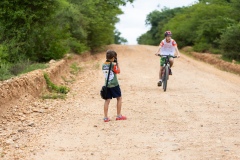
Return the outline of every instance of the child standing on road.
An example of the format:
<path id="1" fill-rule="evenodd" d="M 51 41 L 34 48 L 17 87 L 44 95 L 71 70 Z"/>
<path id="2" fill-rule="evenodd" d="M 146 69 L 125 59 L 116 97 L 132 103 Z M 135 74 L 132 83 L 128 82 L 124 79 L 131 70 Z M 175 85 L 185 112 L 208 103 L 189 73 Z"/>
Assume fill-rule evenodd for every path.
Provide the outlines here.
<path id="1" fill-rule="evenodd" d="M 121 114 L 122 98 L 121 94 L 121 90 L 118 82 L 117 75 L 115 75 L 120 73 L 120 71 L 119 64 L 117 60 L 117 54 L 116 52 L 112 50 L 108 50 L 106 53 L 106 59 L 107 59 L 105 63 L 103 63 L 102 68 L 105 78 L 105 85 L 107 80 L 110 64 L 111 62 L 112 64 L 112 68 L 111 66 L 109 77 L 107 89 L 107 98 L 104 103 L 104 122 L 109 122 L 110 120 L 108 117 L 108 109 L 110 101 L 112 98 L 116 98 L 117 100 L 117 115 L 116 120 L 126 120 L 127 118 Z"/>
<path id="2" fill-rule="evenodd" d="M 176 41 L 171 38 L 172 34 L 171 31 L 166 31 L 164 35 L 165 37 L 165 39 L 161 41 L 157 51 L 155 54 L 155 55 L 159 55 L 158 54 L 165 56 L 163 55 L 169 55 L 172 57 L 169 59 L 170 63 L 170 73 L 168 74 L 172 75 L 172 73 L 171 68 L 174 62 L 173 58 L 176 50 L 177 54 L 177 57 L 180 57 L 180 53 L 178 49 Z M 166 57 L 161 57 L 160 64 L 159 79 L 158 86 L 161 86 L 162 84 L 162 73 L 164 62 L 165 64 Z"/>

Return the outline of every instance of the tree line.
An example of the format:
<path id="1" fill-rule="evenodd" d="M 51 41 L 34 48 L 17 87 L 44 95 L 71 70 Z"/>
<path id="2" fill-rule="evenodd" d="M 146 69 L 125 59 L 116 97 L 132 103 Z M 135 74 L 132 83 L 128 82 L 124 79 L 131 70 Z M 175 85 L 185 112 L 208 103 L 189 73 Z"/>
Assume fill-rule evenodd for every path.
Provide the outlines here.
<path id="1" fill-rule="evenodd" d="M 240 60 L 240 19 L 239 15 L 240 5 L 239 0 L 200 0 L 191 6 L 174 8 L 174 9 L 165 8 L 160 11 L 159 10 L 155 10 L 148 14 L 145 21 L 147 25 L 151 26 L 150 30 L 140 36 L 137 40 L 138 44 L 159 45 L 160 40 L 164 38 L 164 34 L 163 33 L 167 30 L 171 30 L 173 34 L 173 38 L 177 41 L 180 48 L 186 46 L 193 46 L 194 51 L 202 52 L 221 53 L 225 58 L 231 59 Z"/>
<path id="2" fill-rule="evenodd" d="M 27 62 L 46 62 L 52 59 L 60 59 L 68 52 L 82 53 L 87 50 L 89 51 L 93 51 L 105 45 L 115 43 L 126 43 L 126 39 L 122 38 L 120 32 L 116 30 L 115 25 L 119 20 L 117 16 L 123 13 L 120 7 L 125 5 L 129 2 L 131 3 L 135 0 L 33 0 L 1 0 L 0 5 L 0 75 L 10 74 L 12 68 L 22 68 L 14 65 L 20 62 L 24 64 Z"/>
<path id="3" fill-rule="evenodd" d="M 119 8 L 128 2 L 132 3 L 134 0 L 33 0 L 1 0 L 0 5 L 0 59 L 2 63 L 3 61 L 10 62 L 15 62 L 21 59 L 28 59 L 39 62 L 45 62 L 51 59 L 55 59 L 62 58 L 65 53 L 69 51 L 73 51 L 77 53 L 80 53 L 87 50 L 93 50 L 104 45 L 114 43 L 115 40 L 118 43 L 125 39 L 121 38 L 119 32 L 115 30 L 115 24 L 120 20 L 116 17 L 124 12 Z"/>

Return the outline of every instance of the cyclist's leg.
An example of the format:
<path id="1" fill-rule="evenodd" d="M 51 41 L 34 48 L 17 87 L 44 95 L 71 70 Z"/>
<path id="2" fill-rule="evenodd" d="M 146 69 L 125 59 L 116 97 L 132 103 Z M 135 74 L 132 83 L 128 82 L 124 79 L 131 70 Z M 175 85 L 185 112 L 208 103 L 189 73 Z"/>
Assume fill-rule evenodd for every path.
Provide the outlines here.
<path id="1" fill-rule="evenodd" d="M 159 75 L 159 79 L 162 80 L 162 77 L 163 67 L 165 63 L 166 59 L 165 57 L 161 57 L 160 62 L 160 68 Z"/>
<path id="2" fill-rule="evenodd" d="M 174 58 L 172 57 L 170 57 L 169 59 L 170 65 L 170 69 L 172 67 L 174 62 Z"/>
<path id="3" fill-rule="evenodd" d="M 159 76 L 159 80 L 157 84 L 158 86 L 162 86 L 162 72 L 163 68 L 160 64 Z"/>
<path id="4" fill-rule="evenodd" d="M 161 58 L 160 60 L 160 64 L 159 77 L 158 86 L 161 86 L 162 84 L 162 78 L 163 66 L 165 62 L 165 58 Z"/>
<path id="5" fill-rule="evenodd" d="M 162 78 L 162 74 L 163 66 L 160 66 L 159 75 L 159 80 L 163 79 Z"/>
<path id="6" fill-rule="evenodd" d="M 169 75 L 172 75 L 172 72 L 171 67 L 172 67 L 174 62 L 174 58 L 172 57 L 169 58 L 170 66 L 169 71 Z"/>

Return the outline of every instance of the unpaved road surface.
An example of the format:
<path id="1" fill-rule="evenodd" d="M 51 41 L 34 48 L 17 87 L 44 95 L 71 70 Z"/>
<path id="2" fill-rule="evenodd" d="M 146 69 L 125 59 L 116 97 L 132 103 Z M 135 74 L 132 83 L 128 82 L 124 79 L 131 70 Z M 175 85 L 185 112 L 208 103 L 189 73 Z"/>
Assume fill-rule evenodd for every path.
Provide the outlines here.
<path id="1" fill-rule="evenodd" d="M 112 45 L 108 47 L 117 51 L 121 72 L 118 76 L 123 96 L 122 114 L 127 116 L 127 121 L 115 121 L 116 111 L 116 99 L 111 100 L 109 111 L 110 123 L 103 123 L 103 101 L 100 97 L 99 92 L 104 80 L 100 65 L 105 59 L 105 52 L 89 57 L 85 61 L 79 62 L 82 71 L 75 77 L 75 81 L 68 85 L 71 89 L 65 100 L 43 100 L 37 99 L 31 103 L 35 104 L 35 110 L 29 114 L 25 113 L 21 114 L 24 122 L 19 124 L 16 132 L 12 129 L 11 133 L 5 141 L 4 147 L 0 148 L 1 159 L 6 160 L 18 159 L 29 160 L 148 160 L 240 160 L 240 76 L 219 70 L 205 63 L 197 61 L 185 56 L 175 60 L 172 70 L 173 74 L 170 78 L 166 92 L 157 86 L 159 66 L 159 58 L 154 55 L 157 47 L 151 46 L 128 46 Z M 10 130 L 1 129 L 2 135 Z M 10 122 L 5 122 L 6 126 Z M 23 124 L 23 129 L 19 128 Z"/>

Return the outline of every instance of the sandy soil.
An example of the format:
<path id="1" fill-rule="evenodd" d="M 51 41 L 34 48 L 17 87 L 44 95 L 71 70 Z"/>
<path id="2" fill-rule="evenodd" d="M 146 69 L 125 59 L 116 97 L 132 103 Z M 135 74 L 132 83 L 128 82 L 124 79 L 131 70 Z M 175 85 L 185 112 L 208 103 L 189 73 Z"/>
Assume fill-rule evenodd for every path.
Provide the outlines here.
<path id="1" fill-rule="evenodd" d="M 162 88 L 157 87 L 159 64 L 159 57 L 153 56 L 157 48 L 153 46 L 128 46 L 112 45 L 108 48 L 116 49 L 122 73 L 118 76 L 123 96 L 122 113 L 129 118 L 125 121 L 115 121 L 116 111 L 116 99 L 111 100 L 109 111 L 109 115 L 112 120 L 108 123 L 103 123 L 103 101 L 100 97 L 99 92 L 104 80 L 101 70 L 101 64 L 105 59 L 105 54 L 101 53 L 88 57 L 83 61 L 77 61 L 82 69 L 73 83 L 67 83 L 71 89 L 65 100 L 43 100 L 36 98 L 30 101 L 26 101 L 12 107 L 10 112 L 14 114 L 14 118 L 3 117 L 0 129 L 0 159 L 7 160 L 104 160 L 118 160 L 122 159 L 133 160 L 215 160 L 240 160 L 240 77 L 231 73 L 225 72 L 205 63 L 197 61 L 183 55 L 180 59 L 175 59 L 175 63 L 172 69 L 173 74 L 170 78 L 168 85 L 167 92 L 163 92 Z"/>

